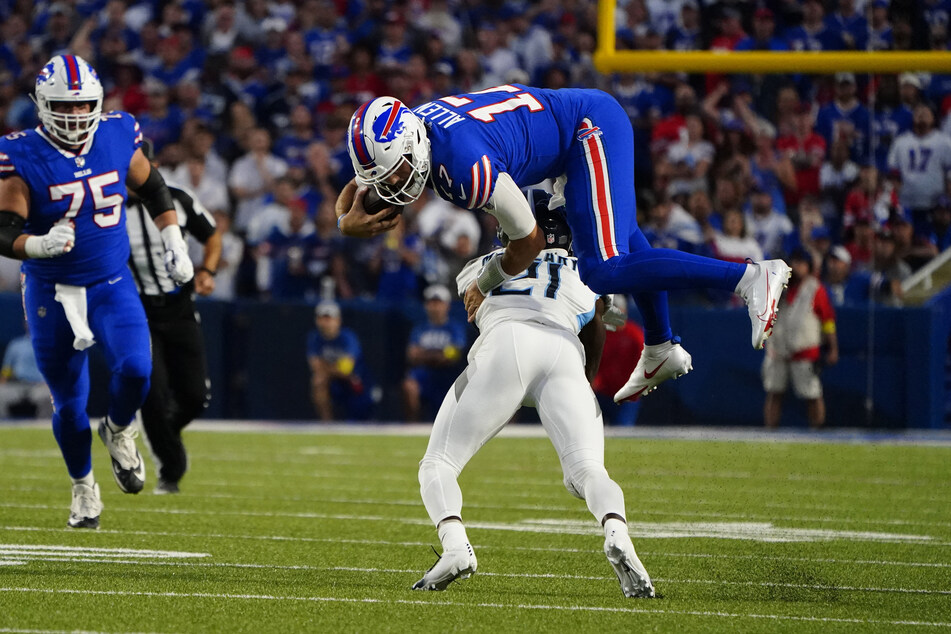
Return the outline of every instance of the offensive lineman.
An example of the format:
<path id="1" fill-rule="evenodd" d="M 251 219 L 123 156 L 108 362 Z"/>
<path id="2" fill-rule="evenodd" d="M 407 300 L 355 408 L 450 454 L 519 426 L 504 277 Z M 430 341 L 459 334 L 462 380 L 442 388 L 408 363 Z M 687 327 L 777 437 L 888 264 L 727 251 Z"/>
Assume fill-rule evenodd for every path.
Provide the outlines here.
<path id="1" fill-rule="evenodd" d="M 98 528 L 102 505 L 91 462 L 91 431 L 86 409 L 89 387 L 87 348 L 97 342 L 102 343 L 111 374 L 108 415 L 99 423 L 98 431 L 111 456 L 114 477 L 122 492 L 137 493 L 144 487 L 145 469 L 130 423 L 148 393 L 151 364 L 149 333 L 143 308 L 126 265 L 130 253 L 124 211 L 127 184 L 140 196 L 161 233 L 166 270 L 175 282 L 182 285 L 193 277 L 193 268 L 178 224 L 168 187 L 139 148 L 143 137 L 133 116 L 122 112 L 102 113 L 103 90 L 95 70 L 79 56 L 61 55 L 52 58 L 36 76 L 35 97 L 41 125 L 33 130 L 12 133 L 0 140 L 0 255 L 22 260 L 24 308 L 39 369 L 51 390 L 54 407 L 52 427 L 73 483 L 68 527 Z"/>
<path id="2" fill-rule="evenodd" d="M 741 265 L 668 249 L 652 249 L 636 223 L 633 172 L 634 141 L 629 119 L 617 101 L 602 91 L 575 89 L 549 90 L 511 84 L 428 102 L 411 111 L 394 97 L 379 97 L 360 106 L 351 119 L 347 143 L 356 174 L 337 200 L 338 228 L 346 235 L 368 237 L 390 229 L 400 220 L 393 214 L 367 215 L 363 208 L 364 187 L 373 186 L 380 197 L 396 206 L 416 201 L 427 184 L 448 201 L 470 209 L 481 209 L 493 214 L 511 240 L 505 251 L 490 259 L 464 296 L 471 321 L 485 295 L 528 267 L 545 242 L 519 189 L 554 178 L 554 205 L 567 205 L 581 280 L 597 293 L 632 293 L 645 322 L 646 347 L 628 382 L 615 394 L 616 401 L 640 398 L 665 381 L 692 370 L 691 357 L 673 337 L 669 321 L 666 290 L 710 287 L 735 292 L 746 301 L 752 325 L 752 347 L 760 349 L 770 333 L 776 316 L 776 305 L 791 271 L 781 259 Z"/>
<path id="3" fill-rule="evenodd" d="M 586 501 L 589 509 L 605 530 L 604 551 L 627 597 L 653 598 L 655 592 L 649 576 L 637 556 L 627 530 L 622 490 L 609 476 L 603 465 L 604 442 L 602 417 L 588 380 L 596 374 L 605 331 L 595 304 L 604 305 L 580 280 L 577 259 L 570 256 L 571 234 L 561 210 L 548 211 L 546 202 L 536 206 L 538 225 L 546 239 L 546 247 L 526 269 L 490 292 L 476 313 L 475 322 L 481 332 L 469 354 L 469 365 L 446 395 L 435 420 L 426 454 L 420 463 L 419 476 L 422 500 L 442 542 L 443 552 L 436 564 L 412 587 L 417 590 L 444 590 L 453 580 L 468 577 L 477 570 L 477 560 L 461 520 L 462 495 L 456 478 L 479 448 L 496 435 L 522 404 L 533 404 L 560 458 L 567 491 Z M 502 250 L 472 260 L 457 277 L 458 292 L 462 295 L 484 267 Z M 578 334 L 589 343 L 583 351 Z"/>

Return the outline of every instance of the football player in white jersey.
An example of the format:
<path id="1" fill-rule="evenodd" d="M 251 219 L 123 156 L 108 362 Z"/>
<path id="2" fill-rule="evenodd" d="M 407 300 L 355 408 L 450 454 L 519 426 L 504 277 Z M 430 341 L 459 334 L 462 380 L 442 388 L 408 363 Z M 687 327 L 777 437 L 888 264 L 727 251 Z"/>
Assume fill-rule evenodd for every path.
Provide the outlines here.
<path id="1" fill-rule="evenodd" d="M 447 393 L 435 419 L 427 451 L 420 464 L 419 478 L 422 500 L 438 532 L 444 550 L 439 560 L 413 587 L 417 590 L 443 590 L 454 580 L 468 577 L 477 570 L 477 560 L 462 522 L 462 494 L 456 478 L 482 445 L 496 435 L 523 403 L 535 407 L 561 461 L 566 489 L 586 502 L 589 509 L 605 530 L 604 551 L 626 597 L 654 597 L 654 587 L 632 544 L 627 530 L 623 493 L 604 468 L 603 421 L 589 382 L 597 371 L 605 330 L 601 318 L 605 303 L 580 281 L 576 259 L 569 254 L 571 234 L 561 210 L 548 211 L 547 199 L 535 203 L 537 222 L 546 240 L 546 247 L 525 271 L 489 293 L 474 317 L 481 333 L 468 355 L 469 365 Z M 458 292 L 462 296 L 492 254 L 472 260 L 457 277 Z"/>

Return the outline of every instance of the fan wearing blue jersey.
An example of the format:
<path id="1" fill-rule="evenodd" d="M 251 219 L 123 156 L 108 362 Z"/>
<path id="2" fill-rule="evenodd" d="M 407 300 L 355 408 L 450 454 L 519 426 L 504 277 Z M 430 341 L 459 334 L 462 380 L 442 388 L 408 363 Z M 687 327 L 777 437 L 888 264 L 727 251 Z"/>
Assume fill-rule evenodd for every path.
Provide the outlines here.
<path id="1" fill-rule="evenodd" d="M 193 268 L 177 220 L 168 187 L 139 148 L 143 137 L 133 116 L 120 112 L 102 113 L 103 90 L 95 70 L 79 56 L 62 55 L 52 58 L 36 76 L 35 95 L 41 126 L 0 138 L 0 255 L 25 261 L 22 266 L 24 307 L 38 366 L 51 391 L 54 408 L 52 427 L 73 483 L 68 527 L 98 529 L 102 503 L 92 470 L 90 424 L 86 411 L 89 387 L 87 348 L 100 341 L 111 372 L 108 415 L 99 422 L 98 431 L 111 456 L 113 474 L 121 491 L 137 494 L 144 486 L 145 466 L 134 440 L 136 434 L 130 423 L 148 393 L 151 368 L 149 333 L 145 315 L 127 264 L 130 251 L 125 224 L 126 185 L 137 192 L 161 231 L 169 276 L 181 285 L 193 277 Z"/>
<path id="2" fill-rule="evenodd" d="M 636 222 L 634 187 L 634 142 L 630 121 L 619 103 L 603 91 L 576 89 L 548 90 L 514 84 L 438 99 L 411 110 L 394 97 L 381 97 L 361 105 L 352 117 L 348 140 L 356 177 L 345 187 L 337 201 L 338 227 L 347 236 L 373 236 L 394 227 L 400 218 L 394 212 L 366 215 L 362 202 L 369 186 L 391 205 L 405 205 L 417 199 L 427 184 L 448 201 L 470 209 L 481 209 L 495 216 L 511 241 L 500 256 L 490 259 L 464 297 L 472 321 L 487 293 L 527 268 L 544 244 L 521 188 L 554 178 L 553 206 L 566 204 L 582 279 L 595 293 L 632 293 L 644 320 L 647 346 L 629 380 L 614 397 L 616 401 L 641 398 L 664 381 L 688 372 L 692 359 L 671 333 L 666 290 L 712 288 L 736 292 L 746 301 L 753 329 L 752 346 L 760 350 L 772 330 L 779 298 L 791 271 L 781 259 L 745 264 L 720 261 L 673 250 L 651 248 Z"/>

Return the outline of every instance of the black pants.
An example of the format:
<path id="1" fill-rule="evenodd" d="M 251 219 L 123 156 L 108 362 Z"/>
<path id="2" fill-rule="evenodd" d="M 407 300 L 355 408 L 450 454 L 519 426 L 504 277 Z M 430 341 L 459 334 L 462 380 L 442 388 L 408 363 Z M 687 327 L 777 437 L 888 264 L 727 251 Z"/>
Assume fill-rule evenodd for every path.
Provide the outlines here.
<path id="1" fill-rule="evenodd" d="M 187 457 L 181 437 L 181 430 L 199 416 L 210 400 L 210 385 L 207 375 L 207 363 L 202 333 L 195 315 L 194 304 L 189 295 L 183 292 L 184 297 L 166 300 L 143 297 L 151 333 L 153 366 L 150 391 L 141 410 L 143 426 L 154 456 L 159 464 L 159 476 L 164 480 L 178 482 L 187 470 Z"/>

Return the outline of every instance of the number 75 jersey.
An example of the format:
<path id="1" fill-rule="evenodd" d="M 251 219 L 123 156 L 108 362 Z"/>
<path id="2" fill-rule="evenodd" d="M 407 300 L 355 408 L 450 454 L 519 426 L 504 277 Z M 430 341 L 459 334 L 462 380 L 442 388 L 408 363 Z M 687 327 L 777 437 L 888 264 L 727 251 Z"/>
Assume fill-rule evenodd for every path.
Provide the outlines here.
<path id="1" fill-rule="evenodd" d="M 44 133 L 42 128 L 12 133 L 0 139 L 0 178 L 17 176 L 25 181 L 30 191 L 29 212 L 24 231 L 32 235 L 44 235 L 58 220 L 69 219 L 75 224 L 76 238 L 74 248 L 69 253 L 46 259 L 25 260 L 21 268 L 26 274 L 50 282 L 78 285 L 88 285 L 121 274 L 126 268 L 129 257 L 129 243 L 125 225 L 126 178 L 133 153 L 141 145 L 142 135 L 134 118 L 127 113 L 112 112 L 104 115 L 93 137 L 76 152 L 63 149 Z"/>

